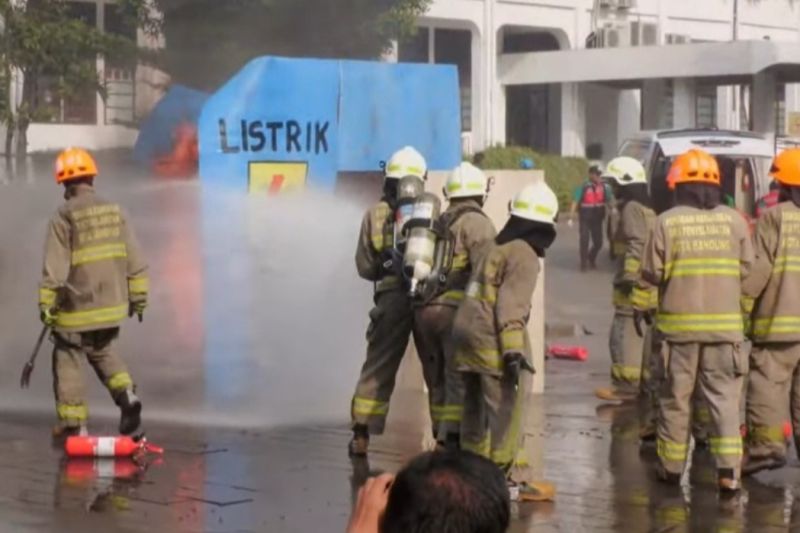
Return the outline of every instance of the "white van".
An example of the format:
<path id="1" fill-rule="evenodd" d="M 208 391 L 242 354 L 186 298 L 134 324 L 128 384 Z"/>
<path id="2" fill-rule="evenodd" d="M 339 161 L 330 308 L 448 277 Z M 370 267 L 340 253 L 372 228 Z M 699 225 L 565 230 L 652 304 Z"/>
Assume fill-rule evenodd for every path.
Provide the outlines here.
<path id="1" fill-rule="evenodd" d="M 666 178 L 674 158 L 692 148 L 701 149 L 715 156 L 719 161 L 725 202 L 751 217 L 755 214 L 756 202 L 769 192 L 770 177 L 769 171 L 775 152 L 775 144 L 766 137 L 756 133 L 739 131 L 727 131 L 711 129 L 686 129 L 663 131 L 644 131 L 625 141 L 620 147 L 619 155 L 632 157 L 643 163 L 649 176 L 652 199 L 658 214 L 673 206 L 673 194 L 667 189 Z"/>

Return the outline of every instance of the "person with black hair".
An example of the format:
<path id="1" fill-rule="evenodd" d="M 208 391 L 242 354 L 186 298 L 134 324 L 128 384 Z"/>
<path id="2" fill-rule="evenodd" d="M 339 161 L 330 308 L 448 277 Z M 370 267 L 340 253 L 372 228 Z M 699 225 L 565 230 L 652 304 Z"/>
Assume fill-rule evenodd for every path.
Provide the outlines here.
<path id="1" fill-rule="evenodd" d="M 581 272 L 590 269 L 596 269 L 596 259 L 603 246 L 604 237 L 603 233 L 604 225 L 613 197 L 610 186 L 601 179 L 603 171 L 599 165 L 592 165 L 589 170 L 589 178 L 575 190 L 572 203 L 569 222 L 572 226 L 572 218 L 577 211 L 579 222 L 579 244 L 580 266 Z"/>
<path id="2" fill-rule="evenodd" d="M 766 469 L 780 468 L 786 464 L 787 446 L 783 428 L 786 412 L 791 412 L 796 447 L 800 441 L 800 303 L 800 291 L 800 149 L 789 149 L 776 156 L 771 172 L 779 186 L 779 204 L 765 211 L 759 219 L 756 231 L 756 259 L 752 274 L 745 285 L 745 293 L 755 299 L 751 335 L 753 346 L 748 384 L 746 414 L 748 430 L 747 452 L 743 465 L 743 473 L 750 474 Z"/>
<path id="3" fill-rule="evenodd" d="M 689 449 L 692 396 L 697 386 L 709 407 L 710 417 L 709 450 L 716 460 L 719 490 L 730 493 L 740 490 L 742 447 L 739 410 L 743 379 L 748 367 L 747 354 L 744 349 L 743 288 L 753 263 L 753 247 L 747 222 L 739 213 L 721 203 L 721 184 L 719 167 L 715 158 L 704 151 L 694 149 L 676 157 L 667 179 L 670 188 L 674 190 L 677 206 L 661 214 L 647 243 L 642 260 L 641 274 L 633 295 L 635 324 L 640 331 L 643 323 L 652 323 L 652 312 L 657 309 L 656 328 L 665 341 L 660 357 L 667 374 L 661 390 L 657 431 L 658 475 L 665 482 L 679 484 Z M 647 295 L 655 289 L 660 293 L 656 306 Z"/>
<path id="4" fill-rule="evenodd" d="M 370 479 L 361 490 L 348 529 L 348 533 L 505 533 L 510 526 L 510 499 L 503 473 L 489 460 L 468 452 L 449 451 L 425 453 L 415 458 L 395 476 L 387 474 Z"/>
<path id="5" fill-rule="evenodd" d="M 527 325 L 531 311 L 531 302 L 540 270 L 540 261 L 556 238 L 555 224 L 558 212 L 558 201 L 552 190 L 542 181 L 524 188 L 511 202 L 509 220 L 494 241 L 489 241 L 473 271 L 464 300 L 457 312 L 453 328 L 453 338 L 456 366 L 463 376 L 465 390 L 461 437 L 462 448 L 487 456 L 507 473 L 512 498 L 531 501 L 545 501 L 553 498 L 554 489 L 548 482 L 530 483 L 515 478 L 513 470 L 524 447 L 523 408 L 525 393 L 521 385 L 521 370 L 533 371 Z"/>
<path id="6" fill-rule="evenodd" d="M 634 326 L 632 292 L 641 272 L 641 258 L 647 238 L 652 230 L 656 216 L 651 206 L 646 173 L 642 164 L 633 158 L 621 157 L 611 161 L 607 167 L 603 177 L 612 184 L 620 213 L 620 221 L 614 233 L 614 244 L 621 252 L 617 259 L 616 273 L 613 282 L 613 303 L 615 312 L 609 337 L 609 349 L 612 361 L 610 388 L 600 388 L 595 391 L 597 397 L 606 401 L 623 402 L 634 401 L 638 398 L 642 376 L 644 354 L 649 346 L 649 335 L 639 336 Z M 657 298 L 657 293 L 653 290 L 646 295 L 650 298 Z"/>

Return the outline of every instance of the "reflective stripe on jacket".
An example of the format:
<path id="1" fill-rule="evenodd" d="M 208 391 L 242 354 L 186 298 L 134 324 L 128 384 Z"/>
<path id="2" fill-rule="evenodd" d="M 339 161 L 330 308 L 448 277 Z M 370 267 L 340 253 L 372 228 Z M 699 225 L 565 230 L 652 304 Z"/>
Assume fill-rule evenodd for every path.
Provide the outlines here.
<path id="1" fill-rule="evenodd" d="M 614 240 L 615 248 L 622 251 L 617 258 L 616 272 L 613 284 L 613 302 L 617 312 L 632 314 L 633 310 L 632 294 L 631 290 L 638 280 L 641 272 L 641 259 L 647 239 L 655 224 L 656 216 L 653 210 L 636 201 L 628 201 L 622 209 Z M 647 296 L 649 301 L 657 298 L 657 292 L 651 288 Z"/>
<path id="2" fill-rule="evenodd" d="M 383 265 L 383 252 L 394 245 L 394 225 L 392 209 L 386 201 L 380 201 L 366 212 L 363 218 L 356 251 L 355 260 L 359 276 L 366 280 L 376 282 L 376 292 L 381 292 L 387 290 L 397 289 L 401 287 L 400 279 L 396 276 L 386 275 Z"/>
<path id="3" fill-rule="evenodd" d="M 127 316 L 129 302 L 146 302 L 149 290 L 147 268 L 134 235 L 120 206 L 98 197 L 90 185 L 80 184 L 71 187 L 71 196 L 50 221 L 46 241 L 43 274 L 39 289 L 39 306 L 58 306 L 56 329 L 62 331 L 82 332 L 118 326 Z"/>
<path id="4" fill-rule="evenodd" d="M 719 206 L 712 210 L 702 210 L 681 205 L 664 213 L 658 217 L 651 237 L 648 241 L 642 260 L 642 273 L 638 285 L 639 291 L 659 288 L 657 327 L 664 335 L 666 340 L 676 342 L 738 342 L 744 340 L 744 322 L 742 312 L 742 284 L 749 274 L 754 256 L 747 222 L 735 211 L 725 206 Z M 639 302 L 634 302 L 635 307 L 640 308 Z"/>

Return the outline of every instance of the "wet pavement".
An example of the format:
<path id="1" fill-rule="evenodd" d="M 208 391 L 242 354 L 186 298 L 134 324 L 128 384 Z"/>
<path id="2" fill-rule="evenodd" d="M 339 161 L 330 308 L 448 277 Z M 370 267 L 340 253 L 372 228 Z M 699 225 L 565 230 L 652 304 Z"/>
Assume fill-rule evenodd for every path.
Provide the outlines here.
<path id="1" fill-rule="evenodd" d="M 268 313 L 243 330 L 224 321 L 224 314 L 242 310 L 226 308 L 209 318 L 195 308 L 219 303 L 188 260 L 199 245 L 189 228 L 200 200 L 192 184 L 164 184 L 148 189 L 113 188 L 128 197 L 133 218 L 154 258 L 154 279 L 162 279 L 152 314 L 140 330 L 128 325 L 122 347 L 140 381 L 151 442 L 167 448 L 164 456 L 139 465 L 129 461 L 69 461 L 50 443 L 51 406 L 47 357 L 42 355 L 31 392 L 17 391 L 18 373 L 36 331 L 35 312 L 20 314 L 9 302 L 30 307 L 37 272 L 26 265 L 40 253 L 41 229 L 59 198 L 34 179 L 11 189 L 0 202 L 5 214 L 0 257 L 0 341 L 3 370 L 0 379 L 0 532 L 336 532 L 344 530 L 356 489 L 371 472 L 394 471 L 427 446 L 425 404 L 414 362 L 410 360 L 393 401 L 387 435 L 374 439 L 369 461 L 352 462 L 346 457 L 348 401 L 363 350 L 363 315 L 368 293 L 345 283 L 352 306 L 328 307 L 338 293 L 312 294 L 293 302 L 274 287 L 267 291 L 290 317 L 307 311 L 311 325 L 323 315 L 309 307 L 316 300 L 326 313 L 338 310 L 333 329 L 298 330 L 295 323 Z M 719 499 L 711 459 L 703 449 L 693 453 L 694 468 L 683 489 L 670 489 L 653 480 L 654 449 L 639 450 L 637 416 L 631 409 L 597 404 L 592 390 L 607 383 L 607 333 L 611 318 L 609 299 L 610 268 L 585 274 L 576 272 L 575 231 L 563 228 L 561 238 L 547 258 L 547 314 L 552 331 L 591 332 L 584 337 L 560 339 L 590 347 L 589 362 L 548 361 L 546 395 L 529 399 L 527 446 L 535 476 L 553 481 L 558 489 L 556 503 L 515 505 L 512 532 L 777 532 L 800 531 L 800 469 L 794 455 L 788 468 L 748 479 L 740 497 Z M 87 375 L 92 390 L 93 434 L 113 433 L 115 423 L 107 396 Z M 236 257 L 237 245 L 221 246 L 228 233 L 210 242 L 220 249 L 206 250 L 206 279 L 214 253 Z M 255 272 L 280 275 L 281 285 L 296 282 L 276 264 L 256 263 Z M 335 211 L 345 223 L 358 222 L 358 209 Z M 350 266 L 350 245 L 342 257 L 335 255 L 335 265 Z M 48 204 L 21 208 L 18 204 L 47 197 Z M 180 225 L 164 226 L 162 218 L 180 218 Z M 297 230 L 301 236 L 321 229 L 319 225 Z M 205 287 L 205 300 L 192 295 L 200 287 Z M 278 365 L 282 354 L 290 354 L 293 361 Z M 212 334 L 197 334 L 201 328 L 218 327 Z M 280 213 L 282 221 L 293 220 L 291 214 Z M 22 223 L 36 219 L 33 229 Z M 333 241 L 340 234 L 325 233 Z M 286 245 L 286 234 L 276 244 Z"/>

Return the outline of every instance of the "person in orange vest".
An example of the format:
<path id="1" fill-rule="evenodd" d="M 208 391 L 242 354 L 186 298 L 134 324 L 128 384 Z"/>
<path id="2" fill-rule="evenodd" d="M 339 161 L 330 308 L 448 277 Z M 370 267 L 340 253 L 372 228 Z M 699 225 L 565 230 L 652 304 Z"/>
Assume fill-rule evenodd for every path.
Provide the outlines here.
<path id="1" fill-rule="evenodd" d="M 589 170 L 589 179 L 576 189 L 574 193 L 569 225 L 572 226 L 575 213 L 579 214 L 580 254 L 580 267 L 582 272 L 588 269 L 596 269 L 596 258 L 603 246 L 603 233 L 605 220 L 613 199 L 613 195 L 610 186 L 601 180 L 602 170 L 599 165 L 593 165 Z M 591 240 L 591 250 L 589 246 Z"/>

